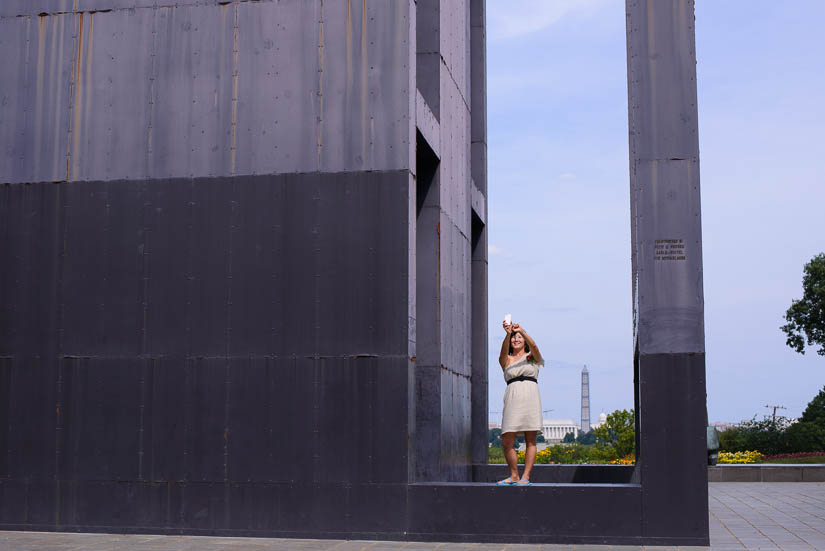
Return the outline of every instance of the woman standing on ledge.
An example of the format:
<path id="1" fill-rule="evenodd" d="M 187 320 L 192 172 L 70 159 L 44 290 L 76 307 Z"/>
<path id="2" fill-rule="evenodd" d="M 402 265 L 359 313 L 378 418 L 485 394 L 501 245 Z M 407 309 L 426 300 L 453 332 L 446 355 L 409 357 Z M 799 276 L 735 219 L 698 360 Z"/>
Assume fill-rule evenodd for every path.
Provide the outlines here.
<path id="1" fill-rule="evenodd" d="M 502 424 L 502 444 L 511 476 L 498 482 L 499 485 L 527 485 L 531 484 L 529 479 L 536 455 L 536 440 L 538 432 L 542 429 L 542 411 L 537 380 L 539 369 L 544 366 L 544 361 L 535 342 L 520 325 L 511 323 L 506 319 L 503 324 L 506 335 L 502 343 L 499 359 L 507 386 L 504 396 L 504 402 Z M 520 479 L 518 472 L 517 453 L 514 447 L 518 432 L 524 432 L 526 445 L 524 474 Z"/>

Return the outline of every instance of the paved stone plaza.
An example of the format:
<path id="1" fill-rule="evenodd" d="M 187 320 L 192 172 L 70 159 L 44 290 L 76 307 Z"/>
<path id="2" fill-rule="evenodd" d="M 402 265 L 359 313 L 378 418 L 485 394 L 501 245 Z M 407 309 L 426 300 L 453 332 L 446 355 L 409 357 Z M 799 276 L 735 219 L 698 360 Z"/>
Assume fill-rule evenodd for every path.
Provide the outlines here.
<path id="1" fill-rule="evenodd" d="M 795 551 L 825 551 L 825 483 L 710 483 L 710 520 L 711 550 L 718 551 L 749 549 Z M 357 541 L 236 538 L 49 533 L 31 532 L 0 532 L 0 551 L 223 551 L 304 550 L 308 551 L 405 550 L 424 550 L 437 549 L 447 551 L 470 550 L 593 550 L 614 549 L 620 551 L 643 549 L 668 549 L 663 547 L 534 545 L 500 544 L 420 543 Z"/>

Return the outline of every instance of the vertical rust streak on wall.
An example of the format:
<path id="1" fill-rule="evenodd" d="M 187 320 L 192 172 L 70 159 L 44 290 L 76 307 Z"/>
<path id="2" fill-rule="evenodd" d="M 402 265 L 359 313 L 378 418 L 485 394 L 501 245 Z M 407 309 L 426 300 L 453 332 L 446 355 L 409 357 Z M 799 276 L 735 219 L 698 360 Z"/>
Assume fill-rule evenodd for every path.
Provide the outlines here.
<path id="1" fill-rule="evenodd" d="M 322 140 L 323 128 L 324 106 L 324 12 L 324 7 L 323 0 L 321 0 L 320 5 L 319 30 L 318 47 L 318 61 L 319 65 L 318 74 L 318 99 L 319 111 L 317 121 L 317 159 L 316 166 L 320 171 L 322 160 Z"/>
<path id="2" fill-rule="evenodd" d="M 50 179 L 57 179 L 59 172 L 59 159 L 61 123 L 60 125 L 62 110 L 61 106 L 62 96 L 62 85 L 61 78 L 63 50 L 63 40 L 66 16 L 61 15 L 52 18 L 53 27 L 52 32 L 52 47 L 50 57 L 50 67 L 52 70 L 52 82 L 55 83 L 54 87 L 55 98 L 52 106 L 54 118 L 53 123 L 53 158 L 51 161 Z"/>
<path id="3" fill-rule="evenodd" d="M 346 85 L 347 101 L 345 105 L 349 107 L 349 97 L 351 92 L 353 80 L 352 68 L 352 27 L 351 0 L 347 0 L 346 23 Z"/>
<path id="4" fill-rule="evenodd" d="M 24 59 L 23 88 L 26 94 L 30 94 L 30 82 L 29 73 L 31 30 L 31 17 L 26 17 L 26 29 L 25 33 L 26 39 L 25 52 Z M 15 133 L 16 137 L 17 143 L 22 144 L 26 138 L 26 127 L 28 119 L 28 112 L 24 102 L 23 115 L 23 123 Z M 14 149 L 19 149 L 18 156 L 15 161 L 21 164 L 20 169 L 24 160 L 24 148 L 18 146 Z"/>
<path id="5" fill-rule="evenodd" d="M 346 9 L 346 42 L 345 46 L 346 60 L 345 91 L 343 117 L 344 128 L 353 128 L 352 110 L 353 62 L 352 23 L 351 0 L 347 0 Z M 344 149 L 345 154 L 349 154 L 353 151 L 352 144 L 348 144 Z"/>
<path id="6" fill-rule="evenodd" d="M 239 40 L 238 17 L 238 13 L 239 7 L 236 1 L 234 8 L 233 41 L 233 89 L 232 94 L 231 149 L 230 173 L 235 176 L 237 133 L 237 117 L 238 95 L 238 81 L 239 57 L 238 44 Z"/>
<path id="7" fill-rule="evenodd" d="M 44 104 L 43 106 L 45 60 L 46 40 L 46 34 L 45 29 L 47 16 L 43 15 L 38 15 L 38 43 L 36 75 L 35 108 L 33 155 L 34 162 L 33 169 L 38 175 L 39 179 L 43 179 L 39 169 L 41 165 L 41 157 L 42 147 L 41 143 L 42 133 Z"/>
<path id="8" fill-rule="evenodd" d="M 366 140 L 367 134 L 367 69 L 368 65 L 367 46 L 367 13 L 366 0 L 362 0 L 361 35 L 361 56 L 360 60 L 361 66 L 361 114 L 362 118 L 361 125 L 361 136 L 362 138 L 361 151 L 363 166 L 367 164 L 367 144 Z"/>
<path id="9" fill-rule="evenodd" d="M 72 127 L 72 115 L 74 99 L 74 91 L 75 85 L 74 74 L 70 73 L 69 90 L 69 100 L 67 114 L 67 135 L 66 158 L 66 181 L 68 182 L 70 178 L 71 141 Z M 76 21 L 77 16 L 74 17 L 75 33 L 75 42 L 77 39 Z M 76 53 L 76 45 L 73 49 L 73 52 Z"/>
<path id="10" fill-rule="evenodd" d="M 71 137 L 69 158 L 71 159 L 71 172 L 69 169 L 69 164 L 67 160 L 67 182 L 72 176 L 77 177 L 78 165 L 77 155 L 78 157 L 79 137 L 80 111 L 79 106 L 81 102 L 82 92 L 82 79 L 81 81 L 82 67 L 83 33 L 83 25 L 84 13 L 78 13 L 76 17 L 78 18 L 78 27 L 76 38 L 76 48 L 73 78 L 72 99 L 70 107 L 70 111 L 72 119 L 71 126 Z"/>
<path id="11" fill-rule="evenodd" d="M 89 126 L 89 118 L 92 111 L 92 93 L 94 80 L 92 74 L 93 67 L 92 60 L 92 54 L 94 31 L 94 12 L 89 12 L 89 26 L 86 35 L 86 40 L 84 70 L 82 126 L 81 131 L 77 134 L 81 138 L 86 136 Z M 75 159 L 75 166 L 79 168 L 82 155 L 79 150 Z M 80 147 L 85 153 L 87 150 L 81 142 Z M 89 149 L 87 153 L 92 153 L 93 149 Z M 75 173 L 75 179 L 79 175 Z M 85 166 L 89 166 L 88 162 Z"/>
<path id="12" fill-rule="evenodd" d="M 155 50 L 157 30 L 158 7 L 153 8 L 152 26 L 151 49 L 151 62 L 149 80 L 148 107 L 147 148 L 145 172 L 147 178 L 151 176 L 153 171 L 152 169 L 153 165 L 152 161 L 153 151 L 153 120 L 155 92 L 155 82 L 156 76 L 155 65 L 156 55 Z"/>
<path id="13" fill-rule="evenodd" d="M 227 45 L 226 27 L 227 23 L 227 15 L 229 8 L 229 0 L 218 2 L 220 17 L 218 31 L 220 39 L 217 45 L 217 74 L 218 84 L 215 88 L 215 110 L 216 124 L 222 124 L 224 86 L 220 84 L 224 79 L 223 73 L 227 63 L 227 48 L 232 47 Z M 235 129 L 233 116 L 234 102 L 234 92 L 230 89 L 230 101 L 229 106 L 230 126 L 227 132 L 230 142 L 229 152 L 219 151 L 220 157 L 217 162 L 218 167 L 222 168 L 226 164 L 228 173 L 232 176 L 233 138 Z M 230 75 L 234 90 L 234 66 Z M 234 34 L 234 20 L 232 30 Z M 228 153 L 229 159 L 224 156 Z M 208 173 L 212 174 L 211 168 Z M 191 119 L 191 112 L 188 117 Z M 232 10 L 235 7 L 233 3 Z"/>

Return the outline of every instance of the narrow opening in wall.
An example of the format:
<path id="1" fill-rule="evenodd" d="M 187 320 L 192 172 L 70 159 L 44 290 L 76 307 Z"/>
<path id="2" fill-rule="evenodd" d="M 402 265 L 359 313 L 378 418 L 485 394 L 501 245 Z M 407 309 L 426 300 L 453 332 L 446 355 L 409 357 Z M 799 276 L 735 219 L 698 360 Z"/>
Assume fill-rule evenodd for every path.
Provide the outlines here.
<path id="1" fill-rule="evenodd" d="M 417 132 L 416 147 L 416 268 L 415 391 L 416 403 L 415 426 L 415 479 L 419 481 L 436 480 L 439 474 L 441 406 L 440 389 L 440 367 L 441 363 L 439 312 L 440 195 L 437 168 L 440 162 L 421 134 Z"/>
<path id="2" fill-rule="evenodd" d="M 437 169 L 439 161 L 435 154 L 421 134 L 417 130 L 416 151 L 416 213 L 417 219 L 420 219 L 424 206 L 434 207 L 438 207 L 438 194 L 437 185 L 434 185 L 437 175 Z"/>
<path id="3" fill-rule="evenodd" d="M 488 179 L 489 335 L 488 339 L 490 424 L 500 425 L 506 386 L 497 361 L 504 333 L 500 325 L 506 313 L 523 326 L 539 346 L 546 365 L 539 376 L 544 442 L 539 442 L 540 450 L 577 438 L 582 451 L 592 444 L 592 427 L 600 423 L 600 413 L 635 409 L 632 358 L 633 335 L 628 282 L 631 278 L 628 173 L 628 114 L 625 3 L 607 2 L 597 10 L 573 2 L 564 8 L 535 3 L 518 12 L 512 5 L 487 2 L 487 62 L 489 175 Z M 588 371 L 588 395 L 583 397 L 582 375 L 585 364 Z M 542 453 L 541 461 L 558 461 L 558 454 Z M 588 398 L 589 407 L 582 416 L 582 401 Z"/>
<path id="4" fill-rule="evenodd" d="M 486 464 L 489 458 L 488 447 L 489 442 L 487 417 L 488 413 L 487 364 L 485 357 L 487 350 L 488 321 L 487 314 L 487 245 L 485 225 L 475 210 L 471 210 L 471 321 L 472 348 L 471 353 L 472 375 L 471 419 L 472 433 L 471 438 L 472 460 L 474 464 Z"/>

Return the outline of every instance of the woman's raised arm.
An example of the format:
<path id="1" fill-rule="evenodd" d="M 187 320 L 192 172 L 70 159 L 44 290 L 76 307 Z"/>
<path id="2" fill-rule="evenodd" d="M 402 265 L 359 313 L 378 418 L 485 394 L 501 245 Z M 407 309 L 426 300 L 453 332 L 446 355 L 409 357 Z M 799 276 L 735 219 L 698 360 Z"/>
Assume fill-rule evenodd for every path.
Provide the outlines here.
<path id="1" fill-rule="evenodd" d="M 541 354 L 537 345 L 533 339 L 529 336 L 524 328 L 517 324 L 515 324 L 512 329 L 514 331 L 519 331 L 522 335 L 530 348 L 530 355 L 537 363 L 541 363 L 543 360 Z"/>
<path id="2" fill-rule="evenodd" d="M 502 343 L 499 358 L 499 363 L 503 371 L 507 366 L 508 359 L 509 353 L 509 343 L 512 331 L 512 324 L 508 324 L 504 321 L 503 326 L 506 333 Z"/>

